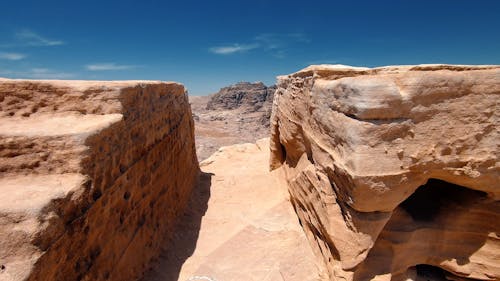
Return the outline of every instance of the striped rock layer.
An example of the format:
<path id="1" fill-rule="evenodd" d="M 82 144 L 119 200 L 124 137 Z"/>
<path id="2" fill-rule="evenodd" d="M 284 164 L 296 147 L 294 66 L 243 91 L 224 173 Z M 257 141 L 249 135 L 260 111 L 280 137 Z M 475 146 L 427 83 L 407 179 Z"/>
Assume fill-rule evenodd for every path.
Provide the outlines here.
<path id="1" fill-rule="evenodd" d="M 278 87 L 274 100 L 271 124 L 271 169 L 284 169 L 295 210 L 323 269 L 324 276 L 332 280 L 397 280 L 416 279 L 430 271 L 455 280 L 466 278 L 482 280 L 500 280 L 500 165 L 499 160 L 500 66 L 423 65 L 370 68 L 352 67 L 337 65 L 320 65 L 309 67 L 291 75 L 278 77 Z"/>

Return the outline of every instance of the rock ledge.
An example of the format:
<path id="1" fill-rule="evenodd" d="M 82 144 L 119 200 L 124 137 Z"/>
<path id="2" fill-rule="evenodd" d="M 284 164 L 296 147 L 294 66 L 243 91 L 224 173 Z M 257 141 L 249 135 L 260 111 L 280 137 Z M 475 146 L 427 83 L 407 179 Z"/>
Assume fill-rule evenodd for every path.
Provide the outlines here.
<path id="1" fill-rule="evenodd" d="M 318 65 L 311 66 L 293 74 L 279 77 L 273 105 L 271 147 L 271 169 L 282 168 L 285 172 L 293 204 L 318 258 L 324 265 L 332 280 L 402 280 L 417 278 L 415 274 L 427 268 L 434 268 L 455 279 L 466 278 L 497 281 L 500 277 L 500 241 L 500 190 L 499 186 L 500 164 L 498 160 L 500 76 L 500 66 L 429 65 L 380 67 L 371 69 L 345 66 Z"/>

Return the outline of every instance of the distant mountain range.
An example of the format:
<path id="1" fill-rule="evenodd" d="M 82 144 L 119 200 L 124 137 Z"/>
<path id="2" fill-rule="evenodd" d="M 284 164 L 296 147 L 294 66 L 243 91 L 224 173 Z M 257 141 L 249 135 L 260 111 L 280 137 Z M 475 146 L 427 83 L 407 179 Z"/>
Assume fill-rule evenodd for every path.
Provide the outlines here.
<path id="1" fill-rule="evenodd" d="M 202 160 L 208 157 L 220 147 L 238 143 L 253 142 L 269 135 L 269 123 L 274 93 L 276 89 L 276 85 L 267 86 L 261 82 L 249 83 L 251 82 L 239 82 L 239 83 L 222 88 L 217 93 L 207 96 L 189 96 L 195 122 L 196 145 L 199 160 Z"/>

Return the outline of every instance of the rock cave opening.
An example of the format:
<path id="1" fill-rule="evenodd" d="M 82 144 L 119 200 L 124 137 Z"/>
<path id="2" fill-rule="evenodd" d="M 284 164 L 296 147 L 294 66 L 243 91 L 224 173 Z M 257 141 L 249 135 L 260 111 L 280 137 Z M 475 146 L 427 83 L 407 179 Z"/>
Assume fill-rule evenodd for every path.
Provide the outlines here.
<path id="1" fill-rule="evenodd" d="M 473 190 L 469 188 L 451 183 L 442 180 L 431 178 L 423 185 L 418 188 L 413 194 L 399 205 L 416 221 L 420 221 L 424 222 L 428 221 L 432 221 L 439 215 L 441 210 L 445 209 L 444 207 L 452 204 L 461 206 L 488 196 L 485 192 Z"/>
<path id="2" fill-rule="evenodd" d="M 450 273 L 439 267 L 426 264 L 420 264 L 415 266 L 415 267 L 417 274 L 421 279 L 419 280 L 427 280 L 431 281 L 444 280 L 448 280 L 446 276 L 450 274 Z"/>

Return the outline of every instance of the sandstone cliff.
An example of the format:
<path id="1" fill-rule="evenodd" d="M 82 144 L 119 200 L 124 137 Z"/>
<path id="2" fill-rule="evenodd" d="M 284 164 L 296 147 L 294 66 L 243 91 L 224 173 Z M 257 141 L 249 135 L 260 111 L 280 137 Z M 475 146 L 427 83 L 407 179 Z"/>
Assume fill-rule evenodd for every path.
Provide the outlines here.
<path id="1" fill-rule="evenodd" d="M 194 142 L 194 127 L 188 100 L 183 86 L 176 83 L 138 81 L 122 82 L 44 81 L 14 80 L 0 79 L 0 280 L 133 280 L 142 275 L 149 261 L 158 254 L 163 239 L 171 235 L 176 217 L 183 212 L 198 172 Z"/>
<path id="2" fill-rule="evenodd" d="M 463 66 L 439 65 L 400 66 L 373 68 L 322 65 L 309 67 L 291 75 L 279 77 L 273 106 L 271 146 L 271 169 L 282 167 L 286 175 L 293 204 L 310 242 L 331 280 L 401 280 L 417 278 L 416 274 L 428 270 L 435 270 L 452 279 L 469 278 L 484 280 L 500 280 L 500 195 L 499 130 L 500 66 Z"/>

